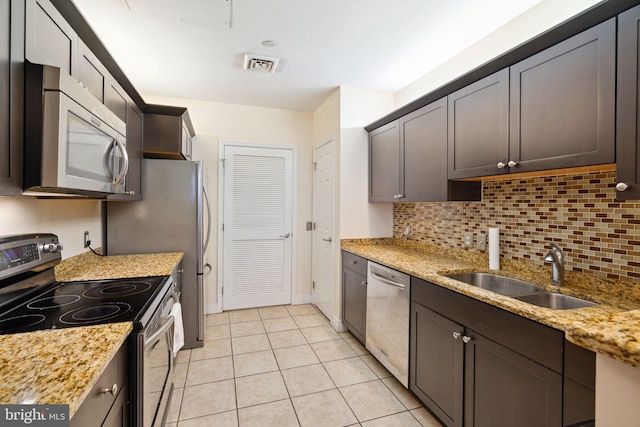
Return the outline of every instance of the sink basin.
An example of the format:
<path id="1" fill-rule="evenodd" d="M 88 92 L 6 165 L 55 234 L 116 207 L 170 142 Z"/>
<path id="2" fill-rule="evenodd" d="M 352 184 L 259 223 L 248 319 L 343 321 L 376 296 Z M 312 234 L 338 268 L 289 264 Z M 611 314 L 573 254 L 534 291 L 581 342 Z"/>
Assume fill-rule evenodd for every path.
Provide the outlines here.
<path id="1" fill-rule="evenodd" d="M 527 294 L 531 294 L 545 291 L 529 283 L 516 279 L 489 273 L 475 272 L 469 273 L 451 274 L 445 276 L 453 279 L 487 290 L 497 293 L 504 296 L 512 296 Z"/>
<path id="2" fill-rule="evenodd" d="M 595 303 L 566 295 L 555 293 L 545 291 L 526 295 L 515 296 L 514 298 L 527 303 L 546 308 L 558 310 L 563 310 L 588 307 L 598 305 Z"/>

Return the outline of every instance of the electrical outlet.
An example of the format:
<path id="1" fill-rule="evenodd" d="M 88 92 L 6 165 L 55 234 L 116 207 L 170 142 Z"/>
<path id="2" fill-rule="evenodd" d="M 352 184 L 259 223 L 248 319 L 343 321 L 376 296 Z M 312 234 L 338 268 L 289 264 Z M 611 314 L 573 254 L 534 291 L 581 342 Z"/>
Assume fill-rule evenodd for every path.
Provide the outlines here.
<path id="1" fill-rule="evenodd" d="M 486 250 L 487 236 L 485 233 L 479 233 L 477 237 L 476 246 L 478 250 L 484 251 Z"/>
<path id="2" fill-rule="evenodd" d="M 473 245 L 473 233 L 471 232 L 465 232 L 463 236 L 463 245 L 466 247 L 472 247 Z"/>
<path id="3" fill-rule="evenodd" d="M 90 236 L 89 235 L 89 231 L 84 231 L 84 248 L 86 248 L 90 246 L 91 244 Z"/>

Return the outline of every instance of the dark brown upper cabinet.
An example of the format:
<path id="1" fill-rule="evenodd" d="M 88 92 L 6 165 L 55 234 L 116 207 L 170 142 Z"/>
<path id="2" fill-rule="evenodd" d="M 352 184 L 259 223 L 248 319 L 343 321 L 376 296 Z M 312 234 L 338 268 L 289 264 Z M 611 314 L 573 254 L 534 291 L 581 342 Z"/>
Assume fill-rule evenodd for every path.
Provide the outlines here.
<path id="1" fill-rule="evenodd" d="M 22 193 L 22 150 L 24 133 L 23 129 L 24 117 L 24 28 L 20 25 L 10 25 L 14 22 L 24 22 L 25 7 L 23 0 L 2 0 L 0 4 L 0 195 L 16 195 Z"/>
<path id="2" fill-rule="evenodd" d="M 374 130 L 369 133 L 369 202 L 392 202 L 398 200 L 398 195 L 401 191 L 400 186 L 400 173 L 399 169 L 400 161 L 400 136 L 399 119 Z"/>
<path id="3" fill-rule="evenodd" d="M 64 70 L 75 78 L 78 78 L 78 37 L 76 33 L 49 0 L 26 0 L 25 58 L 33 63 L 55 66 Z"/>
<path id="4" fill-rule="evenodd" d="M 449 95 L 449 178 L 454 179 L 496 175 L 506 173 L 537 171 L 612 163 L 615 161 L 615 19 L 611 19 L 464 88 Z"/>
<path id="5" fill-rule="evenodd" d="M 448 96 L 448 179 L 455 179 L 499 174 L 507 171 L 509 135 L 509 70 L 504 69 L 467 86 L 455 92 Z"/>
<path id="6" fill-rule="evenodd" d="M 128 96 L 122 87 L 116 82 L 114 78 L 109 75 L 106 83 L 104 104 L 118 117 L 126 123 L 128 123 L 128 103 L 133 102 L 133 101 L 128 100 Z"/>
<path id="7" fill-rule="evenodd" d="M 187 109 L 182 107 L 174 107 L 154 105 L 149 105 L 145 111 L 144 120 L 144 157 L 149 158 L 161 158 L 183 160 L 181 159 L 191 160 L 192 156 L 192 138 L 195 134 L 190 119 Z"/>
<path id="8" fill-rule="evenodd" d="M 615 159 L 615 138 L 616 32 L 615 17 L 516 64 L 510 68 L 510 131 L 508 160 L 518 163 L 509 171 L 524 172 L 614 163 Z"/>
<path id="9" fill-rule="evenodd" d="M 78 81 L 94 96 L 102 103 L 105 104 L 105 92 L 109 75 L 108 71 L 91 50 L 80 40 L 78 40 Z"/>
<path id="10" fill-rule="evenodd" d="M 619 15 L 618 24 L 618 55 L 616 132 L 617 198 L 623 200 L 640 199 L 640 134 L 638 128 L 640 124 L 640 86 L 638 61 L 640 60 L 640 5 Z"/>
<path id="11" fill-rule="evenodd" d="M 415 202 L 461 200 L 480 200 L 480 188 L 477 183 L 465 182 L 448 182 L 447 177 L 447 101 L 445 97 L 404 116 L 397 120 L 371 132 L 369 136 L 369 202 Z"/>

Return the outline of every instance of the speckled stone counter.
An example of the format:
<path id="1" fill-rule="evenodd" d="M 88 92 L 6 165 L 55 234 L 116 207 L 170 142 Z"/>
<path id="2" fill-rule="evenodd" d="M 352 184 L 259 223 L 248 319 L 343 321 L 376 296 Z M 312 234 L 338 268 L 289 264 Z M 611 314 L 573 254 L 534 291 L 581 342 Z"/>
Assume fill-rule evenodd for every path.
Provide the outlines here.
<path id="1" fill-rule="evenodd" d="M 132 322 L 42 331 L 0 336 L 0 403 L 8 403 L 69 404 L 70 416 L 72 417 L 132 330 Z"/>
<path id="2" fill-rule="evenodd" d="M 161 276 L 168 276 L 183 258 L 183 252 L 127 255 L 101 256 L 88 252 L 84 253 L 62 261 L 55 269 L 56 280 L 61 282 L 66 281 L 97 280 L 115 278 L 127 278 Z"/>
<path id="3" fill-rule="evenodd" d="M 70 417 L 74 414 L 132 330 L 132 322 L 42 331 L 0 336 L 0 403 L 33 403 L 70 404 Z M 183 253 L 172 253 L 108 256 L 101 256 L 87 252 L 62 261 L 54 270 L 58 282 L 158 276 L 169 276 L 183 258 Z"/>
<path id="4" fill-rule="evenodd" d="M 443 248 L 439 246 L 413 242 L 402 239 L 354 239 L 341 241 L 342 249 L 430 282 L 549 326 L 564 331 L 568 340 L 578 345 L 635 366 L 640 366 L 640 287 L 627 283 L 620 283 L 584 274 L 566 271 L 564 286 L 558 287 L 550 284 L 550 267 L 523 262 L 501 260 L 501 270 L 489 271 L 487 256 L 459 249 Z M 460 273 L 470 271 L 490 272 L 527 281 L 548 290 L 596 302 L 598 306 L 568 310 L 553 310 L 532 305 L 445 277 L 444 274 Z"/>

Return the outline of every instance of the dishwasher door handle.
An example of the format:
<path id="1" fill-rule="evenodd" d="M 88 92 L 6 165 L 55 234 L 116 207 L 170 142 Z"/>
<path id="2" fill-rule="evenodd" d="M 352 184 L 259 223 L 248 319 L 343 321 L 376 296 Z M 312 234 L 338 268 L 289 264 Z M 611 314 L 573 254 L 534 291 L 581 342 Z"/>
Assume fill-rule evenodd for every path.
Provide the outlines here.
<path id="1" fill-rule="evenodd" d="M 371 275 L 377 280 L 386 284 L 399 288 L 403 290 L 406 288 L 403 284 L 392 281 L 372 271 L 370 271 Z"/>

